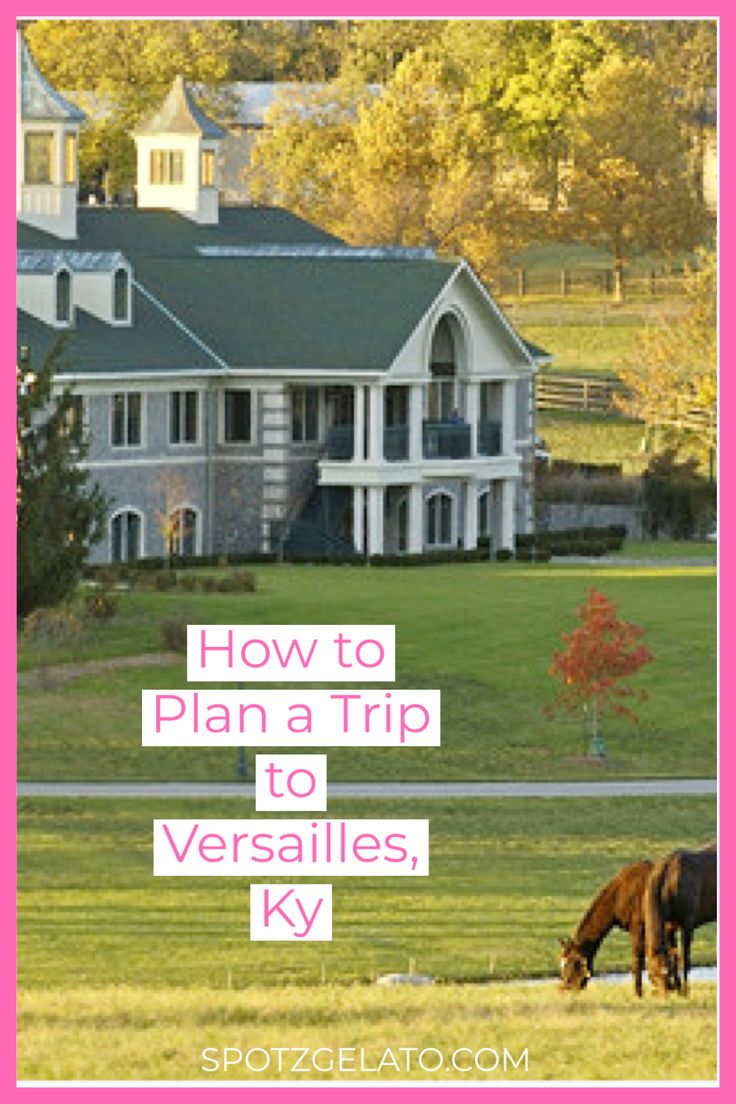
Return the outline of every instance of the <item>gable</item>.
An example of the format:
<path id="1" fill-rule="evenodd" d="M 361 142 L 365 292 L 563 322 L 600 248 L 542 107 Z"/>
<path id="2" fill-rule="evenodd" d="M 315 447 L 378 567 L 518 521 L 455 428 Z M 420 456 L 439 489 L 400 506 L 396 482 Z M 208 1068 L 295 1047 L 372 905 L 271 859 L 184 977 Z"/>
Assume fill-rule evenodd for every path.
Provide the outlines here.
<path id="1" fill-rule="evenodd" d="M 454 272 L 393 362 L 390 373 L 398 379 L 417 377 L 425 373 L 429 362 L 432 335 L 439 319 L 448 312 L 457 319 L 465 348 L 465 370 L 463 374 L 505 378 L 530 375 L 534 369 L 533 361 L 536 353 L 544 355 L 542 350 L 534 350 L 525 343 L 479 284 L 465 264 L 456 265 Z"/>

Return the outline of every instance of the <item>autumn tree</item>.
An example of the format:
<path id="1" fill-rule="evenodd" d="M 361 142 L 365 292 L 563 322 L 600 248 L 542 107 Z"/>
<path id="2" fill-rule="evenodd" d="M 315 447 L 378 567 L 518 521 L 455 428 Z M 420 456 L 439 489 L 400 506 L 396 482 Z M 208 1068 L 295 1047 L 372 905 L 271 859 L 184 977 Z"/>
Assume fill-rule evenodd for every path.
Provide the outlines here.
<path id="1" fill-rule="evenodd" d="M 214 85 L 228 78 L 238 34 L 232 25 L 222 20 L 107 20 L 41 19 L 29 24 L 23 31 L 40 70 L 53 86 L 68 92 L 89 118 L 80 135 L 80 177 L 89 186 L 102 171 L 108 195 L 131 187 L 135 178 L 135 148 L 130 134 L 139 120 L 160 103 L 178 72 L 188 81 Z M 204 107 L 217 113 L 219 96 L 211 91 Z"/>
<path id="2" fill-rule="evenodd" d="M 167 566 L 171 567 L 176 556 L 182 554 L 187 545 L 193 543 L 192 519 L 189 504 L 194 497 L 191 483 L 181 470 L 171 466 L 163 466 L 153 483 L 153 514 L 156 525 L 161 535 Z"/>
<path id="3" fill-rule="evenodd" d="M 712 465 L 717 443 L 717 265 L 715 251 L 700 250 L 697 255 L 697 266 L 688 269 L 685 278 L 686 291 L 684 311 L 678 316 L 664 315 L 643 331 L 636 344 L 633 358 L 618 368 L 618 373 L 627 390 L 617 401 L 624 412 L 645 422 L 652 452 L 661 452 L 669 448 L 684 457 L 692 456 L 702 462 L 708 460 Z"/>
<path id="4" fill-rule="evenodd" d="M 632 689 L 626 681 L 654 657 L 642 641 L 644 629 L 617 618 L 615 603 L 592 587 L 588 593 L 588 601 L 576 611 L 580 624 L 573 632 L 561 634 L 565 648 L 554 653 L 549 672 L 550 676 L 560 681 L 561 685 L 554 702 L 547 711 L 551 716 L 558 708 L 575 715 L 582 713 L 584 724 L 591 736 L 590 753 L 598 757 L 605 756 L 605 748 L 599 727 L 601 716 L 615 714 L 637 721 L 636 715 L 625 702 L 637 696 L 642 699 L 645 695 Z"/>
<path id="5" fill-rule="evenodd" d="M 500 180 L 496 167 L 501 142 L 483 102 L 446 60 L 420 49 L 405 56 L 381 92 L 347 76 L 313 95 L 283 99 L 270 118 L 273 125 L 256 142 L 248 178 L 254 198 L 282 205 L 355 244 L 389 244 L 432 247 L 445 254 L 464 254 L 483 275 L 490 275 L 504 253 L 513 252 L 525 240 L 530 216 L 512 181 Z"/>
<path id="6" fill-rule="evenodd" d="M 623 264 L 637 251 L 653 251 L 671 260 L 678 251 L 691 249 L 700 242 L 707 226 L 706 212 L 688 171 L 688 145 L 679 122 L 672 90 L 660 66 L 645 58 L 625 58 L 615 55 L 607 58 L 587 82 L 585 103 L 578 116 L 573 142 L 573 166 L 568 196 L 569 212 L 564 218 L 568 229 L 586 241 L 605 246 L 613 256 L 617 299 L 621 297 Z"/>

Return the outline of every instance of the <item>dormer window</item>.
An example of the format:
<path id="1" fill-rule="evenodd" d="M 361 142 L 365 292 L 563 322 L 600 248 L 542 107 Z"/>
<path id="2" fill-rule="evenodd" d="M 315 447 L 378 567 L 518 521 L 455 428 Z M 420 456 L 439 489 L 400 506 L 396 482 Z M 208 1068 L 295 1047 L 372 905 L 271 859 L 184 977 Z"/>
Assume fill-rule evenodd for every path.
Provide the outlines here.
<path id="1" fill-rule="evenodd" d="M 67 270 L 63 269 L 56 274 L 56 321 L 60 324 L 69 324 L 71 320 L 71 279 L 70 274 Z"/>
<path id="2" fill-rule="evenodd" d="M 76 184 L 77 180 L 77 137 L 75 133 L 71 132 L 65 132 L 64 137 L 64 182 L 67 184 Z"/>
<path id="3" fill-rule="evenodd" d="M 25 134 L 25 156 L 24 160 L 25 178 L 25 183 L 33 185 L 53 183 L 53 164 L 54 136 L 52 131 L 30 131 Z"/>
<path id="4" fill-rule="evenodd" d="M 113 317 L 115 321 L 124 322 L 128 322 L 130 311 L 130 285 L 128 273 L 126 269 L 120 268 L 115 271 L 114 277 L 113 294 Z"/>
<path id="5" fill-rule="evenodd" d="M 215 187 L 215 155 L 214 150 L 205 149 L 201 153 L 201 185 L 204 187 Z"/>
<path id="6" fill-rule="evenodd" d="M 182 183 L 184 178 L 183 169 L 183 152 L 179 150 L 152 150 L 150 154 L 150 180 L 151 184 L 169 185 Z"/>

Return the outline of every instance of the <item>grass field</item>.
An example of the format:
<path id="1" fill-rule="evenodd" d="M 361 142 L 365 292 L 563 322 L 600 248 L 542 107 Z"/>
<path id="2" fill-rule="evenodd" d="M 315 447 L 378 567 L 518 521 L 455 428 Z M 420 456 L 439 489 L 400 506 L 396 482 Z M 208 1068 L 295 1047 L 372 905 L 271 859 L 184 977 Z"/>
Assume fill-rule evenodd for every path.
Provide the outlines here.
<path id="1" fill-rule="evenodd" d="M 391 623 L 397 626 L 397 684 L 408 688 L 437 687 L 443 692 L 442 749 L 334 749 L 330 754 L 330 779 L 455 779 L 617 776 L 712 776 L 715 771 L 715 567 L 685 568 L 663 562 L 655 568 L 476 564 L 410 569 L 271 566 L 257 567 L 258 591 L 244 596 L 138 592 L 122 594 L 118 618 L 78 639 L 70 656 L 68 644 L 45 650 L 24 645 L 19 660 L 24 671 L 41 662 L 134 655 L 161 650 L 160 623 L 175 616 L 191 623 Z M 232 779 L 237 758 L 234 749 L 143 749 L 140 745 L 139 691 L 143 688 L 174 688 L 186 685 L 184 659 L 169 666 L 106 671 L 57 685 L 52 672 L 19 691 L 19 776 L 24 779 Z M 616 717 L 605 720 L 609 759 L 605 766 L 587 761 L 580 722 L 564 717 L 549 722 L 543 711 L 555 691 L 547 670 L 561 633 L 575 626 L 575 611 L 593 584 L 619 603 L 620 616 L 644 626 L 655 660 L 636 677 L 650 698 L 640 705 L 638 726 Z"/>
<path id="2" fill-rule="evenodd" d="M 154 817 L 252 817 L 254 804 L 246 800 L 118 799 L 21 799 L 19 806 L 19 977 L 22 987 L 59 989 L 116 985 L 187 988 L 257 985 L 309 984 L 321 981 L 369 981 L 384 972 L 406 971 L 412 959 L 417 970 L 448 981 L 506 979 L 555 974 L 559 938 L 570 932 L 597 889 L 629 861 L 705 842 L 715 834 L 715 802 L 708 798 L 510 799 L 332 800 L 329 817 L 430 818 L 430 876 L 426 878 L 336 878 L 333 893 L 333 943 L 249 944 L 245 878 L 152 878 L 151 832 Z M 602 945 L 599 968 L 629 967 L 629 938 L 617 932 Z M 695 941 L 695 960 L 713 962 L 715 930 L 702 928 Z"/>
<path id="3" fill-rule="evenodd" d="M 715 988 L 695 982 L 691 1000 L 636 1001 L 629 984 L 612 987 L 594 979 L 585 994 L 561 996 L 552 985 L 505 984 L 505 979 L 555 976 L 559 938 L 571 932 L 598 888 L 628 861 L 707 841 L 715 832 L 715 801 L 703 798 L 635 800 L 623 798 L 593 800 L 331 801 L 330 816 L 430 818 L 430 876 L 425 879 L 334 879 L 333 942 L 299 945 L 248 942 L 248 885 L 236 878 L 156 879 L 151 875 L 151 819 L 163 816 L 246 817 L 253 806 L 245 802 L 32 799 L 19 802 L 19 1077 L 24 1078 L 198 1078 L 203 1046 L 365 1046 L 371 1055 L 387 1046 L 506 1046 L 514 1054 L 529 1046 L 529 1070 L 510 1072 L 510 1078 L 702 1078 L 714 1076 Z M 383 989 L 367 984 L 384 972 L 404 972 L 411 968 L 438 980 L 430 990 Z M 629 937 L 616 930 L 603 942 L 596 969 L 629 968 Z M 694 960 L 715 961 L 715 925 L 696 932 Z M 656 1032 L 657 1048 L 641 1048 L 642 1033 Z M 581 1032 L 595 1033 L 596 1047 L 580 1046 Z M 228 1077 L 255 1076 L 237 1068 Z"/>
<path id="4" fill-rule="evenodd" d="M 140 1079 L 222 1081 L 271 1080 L 416 1081 L 489 1082 L 617 1080 L 713 1080 L 716 1075 L 716 986 L 700 983 L 687 1001 L 636 1000 L 617 986 L 567 997 L 551 986 L 509 985 L 391 989 L 328 986 L 274 991 L 255 988 L 229 995 L 205 990 L 166 992 L 121 988 L 23 993 L 19 1001 L 19 1078 L 42 1080 Z M 251 1072 L 242 1060 L 225 1072 L 222 1065 L 226 1046 L 232 1063 L 243 1053 L 256 1071 L 271 1061 L 266 1072 Z M 317 1072 L 310 1062 L 323 1069 L 339 1062 L 337 1048 L 356 1048 L 343 1056 L 344 1072 Z M 453 1071 L 452 1062 L 467 1069 L 472 1059 L 468 1047 L 489 1073 Z M 260 1049 L 295 1047 L 282 1057 L 283 1073 L 278 1073 L 276 1052 L 264 1055 Z M 204 1048 L 217 1048 L 220 1069 L 213 1073 L 211 1050 L 202 1058 Z M 296 1048 L 324 1049 L 333 1050 L 305 1058 Z M 405 1048 L 416 1048 L 407 1073 Z M 503 1060 L 504 1047 L 519 1068 Z M 390 1047 L 398 1072 L 384 1054 Z M 294 1062 L 310 1072 L 290 1072 Z"/>
<path id="5" fill-rule="evenodd" d="M 648 458 L 641 449 L 644 430 L 642 424 L 615 414 L 598 414 L 573 411 L 545 411 L 537 414 L 535 421 L 537 433 L 544 438 L 553 460 L 581 464 L 620 464 L 624 475 L 638 474 L 647 466 Z"/>

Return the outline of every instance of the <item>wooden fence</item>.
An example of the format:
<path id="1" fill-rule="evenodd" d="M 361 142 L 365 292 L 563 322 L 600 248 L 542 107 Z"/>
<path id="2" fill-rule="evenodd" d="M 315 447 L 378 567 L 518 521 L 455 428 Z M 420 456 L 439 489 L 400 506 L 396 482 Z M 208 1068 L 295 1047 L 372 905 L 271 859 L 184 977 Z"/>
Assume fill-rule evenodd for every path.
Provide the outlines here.
<path id="1" fill-rule="evenodd" d="M 565 410 L 600 413 L 617 411 L 615 396 L 624 396 L 628 392 L 623 383 L 615 377 L 599 376 L 568 376 L 550 372 L 537 374 L 535 386 L 537 410 Z M 717 429 L 717 410 L 714 406 L 711 410 L 691 409 L 681 410 L 676 417 L 663 424 L 673 426 L 705 438 L 709 435 L 715 444 Z"/>
<path id="2" fill-rule="evenodd" d="M 596 412 L 609 412 L 615 409 L 614 394 L 625 394 L 625 388 L 616 377 L 596 376 L 566 376 L 555 373 L 540 373 L 536 379 L 536 406 L 538 410 L 566 410 Z"/>

